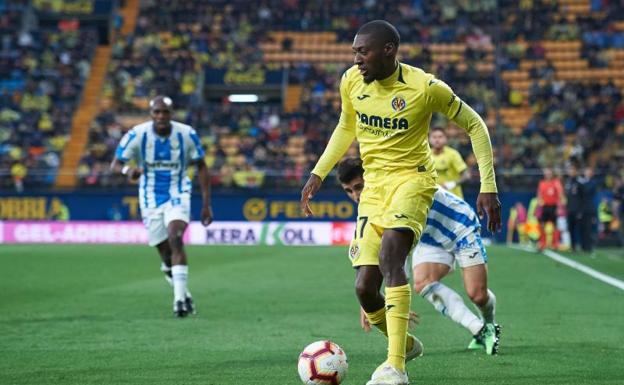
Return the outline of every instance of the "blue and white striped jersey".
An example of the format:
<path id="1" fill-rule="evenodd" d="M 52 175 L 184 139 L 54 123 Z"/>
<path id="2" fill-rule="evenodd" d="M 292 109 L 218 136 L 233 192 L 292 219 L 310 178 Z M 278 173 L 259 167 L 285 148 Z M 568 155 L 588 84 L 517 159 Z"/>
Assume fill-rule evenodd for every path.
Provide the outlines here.
<path id="1" fill-rule="evenodd" d="M 191 182 L 187 174 L 187 168 L 190 162 L 202 159 L 205 155 L 196 132 L 192 127 L 175 121 L 171 121 L 172 129 L 171 134 L 166 138 L 158 136 L 153 129 L 153 122 L 149 121 L 135 126 L 124 135 L 116 150 L 116 157 L 123 162 L 133 159 L 144 169 L 140 179 L 139 200 L 141 208 L 155 208 L 170 200 L 183 194 L 191 194 Z"/>
<path id="2" fill-rule="evenodd" d="M 425 228 L 421 237 L 420 242 L 427 245 L 442 248 L 447 251 L 452 252 L 470 244 L 474 238 L 475 233 L 479 234 L 480 230 L 480 224 L 478 216 L 471 206 L 466 202 L 457 196 L 443 189 L 438 189 L 434 195 L 433 204 L 428 214 Z"/>

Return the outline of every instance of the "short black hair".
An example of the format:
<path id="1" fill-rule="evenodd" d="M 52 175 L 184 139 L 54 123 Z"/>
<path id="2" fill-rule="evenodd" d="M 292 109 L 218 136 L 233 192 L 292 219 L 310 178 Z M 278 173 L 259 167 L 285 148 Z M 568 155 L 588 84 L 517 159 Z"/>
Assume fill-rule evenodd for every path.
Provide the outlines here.
<path id="1" fill-rule="evenodd" d="M 400 43 L 400 35 L 397 29 L 390 23 L 384 20 L 373 20 L 361 26 L 357 33 L 358 35 L 371 34 L 377 39 L 379 39 L 382 44 L 391 43 L 398 47 Z"/>
<path id="2" fill-rule="evenodd" d="M 363 177 L 364 171 L 362 164 L 362 160 L 359 158 L 347 158 L 339 163 L 337 170 L 337 177 L 340 183 L 344 183 L 345 184 L 350 182 L 354 179 L 358 177 Z"/>

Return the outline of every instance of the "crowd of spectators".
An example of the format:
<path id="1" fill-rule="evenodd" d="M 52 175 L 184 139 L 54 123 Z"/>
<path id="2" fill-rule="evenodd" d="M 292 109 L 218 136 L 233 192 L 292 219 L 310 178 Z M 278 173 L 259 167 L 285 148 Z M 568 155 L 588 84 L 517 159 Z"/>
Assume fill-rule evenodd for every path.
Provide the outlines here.
<path id="1" fill-rule="evenodd" d="M 67 141 L 72 117 L 80 97 L 83 84 L 90 71 L 90 62 L 98 39 L 94 31 L 56 28 L 50 29 L 35 28 L 24 21 L 28 14 L 25 1 L 9 1 L 2 4 L 3 10 L 0 17 L 0 28 L 2 32 L 0 51 L 0 164 L 2 187 L 14 186 L 19 192 L 27 184 L 51 185 L 54 181 L 60 161 L 60 156 Z"/>
<path id="2" fill-rule="evenodd" d="M 623 1 L 591 1 L 591 14 L 567 12 L 557 0 L 493 1 L 450 1 L 427 2 L 418 0 L 387 2 L 368 0 L 356 6 L 352 2 L 277 0 L 258 0 L 252 5 L 239 1 L 143 1 L 135 32 L 114 41 L 110 69 L 103 96 L 105 108 L 91 125 L 89 145 L 79 167 L 80 183 L 86 186 L 123 185 L 125 180 L 108 175 L 108 166 L 116 144 L 128 127 L 127 114 L 139 114 L 148 120 L 146 100 L 158 94 L 170 95 L 177 106 L 176 119 L 195 126 L 208 150 L 206 159 L 214 174 L 213 182 L 220 186 L 298 186 L 321 152 L 337 120 L 339 105 L 337 87 L 341 74 L 350 64 L 296 62 L 288 65 L 290 83 L 302 85 L 301 107 L 288 113 L 275 103 L 246 105 L 206 102 L 202 88 L 204 71 L 228 69 L 250 72 L 271 69 L 279 65 L 264 61 L 260 44 L 271 40 L 271 31 L 334 31 L 341 42 L 349 42 L 362 23 L 381 15 L 397 26 L 405 42 L 418 43 L 402 55 L 402 61 L 421 67 L 443 79 L 487 121 L 494 141 L 500 175 L 516 176 L 548 166 L 562 166 L 567 159 L 592 164 L 601 173 L 618 173 L 622 155 L 618 146 L 624 136 L 622 94 L 616 86 L 589 80 L 582 82 L 561 82 L 556 75 L 556 69 L 548 60 L 542 40 L 580 41 L 582 56 L 588 59 L 590 67 L 606 67 L 611 62 L 610 49 L 621 49 L 622 31 L 612 28 L 612 24 L 622 18 Z M 496 61 L 502 71 L 517 71 L 525 59 L 547 63 L 530 69 L 532 84 L 527 95 L 513 88 L 490 70 L 480 70 L 479 65 Z M 529 107 L 534 114 L 522 131 L 506 127 L 494 111 L 497 106 Z M 474 169 L 475 163 L 468 137 L 459 129 L 435 115 L 433 125 L 448 125 L 450 143 L 459 150 Z M 429 44 L 464 44 L 466 48 L 451 59 L 439 60 Z M 38 81 L 24 83 L 24 89 L 42 87 Z M 53 124 L 66 134 L 69 125 Z M 286 50 L 292 43 L 287 40 L 280 42 Z M 67 114 L 49 114 L 67 118 Z M 498 42 L 501 49 L 491 49 Z"/>
<path id="3" fill-rule="evenodd" d="M 363 22 L 377 15 L 401 15 L 395 19 L 385 16 L 401 31 L 404 41 L 423 43 L 404 55 L 403 60 L 432 72 L 452 85 L 455 91 L 486 119 L 493 133 L 500 168 L 511 177 L 570 159 L 591 162 L 599 168 L 613 165 L 603 160 L 618 153 L 614 144 L 619 136 L 622 104 L 619 90 L 611 84 L 604 87 L 594 84 L 566 83 L 557 80 L 552 65 L 533 68 L 530 75 L 535 81 L 527 97 L 490 74 L 476 71 L 476 65 L 486 60 L 496 36 L 494 26 L 497 20 L 501 22 L 499 38 L 503 43 L 497 57 L 502 70 L 516 70 L 523 59 L 539 60 L 546 58 L 541 39 L 567 40 L 582 39 L 584 52 L 595 52 L 595 41 L 601 40 L 600 50 L 618 46 L 619 34 L 605 28 L 613 19 L 615 2 L 592 2 L 593 11 L 603 11 L 589 16 L 561 17 L 559 2 L 551 0 L 511 2 L 482 1 L 398 2 L 389 5 L 384 2 L 367 1 L 356 9 L 351 3 L 258 0 L 255 12 L 247 12 L 235 2 L 207 3 L 190 0 L 183 2 L 148 2 L 140 15 L 135 33 L 115 44 L 110 91 L 116 112 L 123 111 L 135 100 L 161 93 L 172 95 L 180 108 L 178 118 L 196 127 L 209 149 L 207 159 L 215 174 L 216 184 L 256 186 L 261 179 L 265 184 L 274 176 L 289 174 L 281 183 L 295 180 L 311 168 L 334 126 L 339 105 L 336 90 L 340 75 L 348 65 L 293 63 L 289 68 L 290 82 L 303 85 L 301 108 L 288 114 L 275 105 L 241 106 L 229 103 L 200 105 L 196 86 L 198 69 L 247 68 L 266 68 L 258 43 L 270 39 L 268 32 L 277 30 L 336 31 L 339 40 L 348 41 Z M 94 124 L 90 151 L 83 160 L 82 176 L 99 176 L 112 155 L 114 144 L 125 129 L 108 110 L 109 122 L 103 125 L 99 117 Z M 512 130 L 497 122 L 492 111 L 498 105 L 528 105 L 535 113 L 523 131 Z M 426 44 L 465 42 L 466 50 L 453 62 L 436 62 Z M 450 142 L 457 147 L 471 165 L 475 166 L 468 137 L 450 124 Z M 82 177 L 86 184 L 112 183 L 109 177 Z M 236 174 L 260 173 L 268 178 L 234 178 Z M 294 138 L 301 138 L 298 150 L 292 150 Z M 612 146 L 610 153 L 601 151 L 606 143 Z M 497 103 L 496 91 L 502 96 Z M 448 124 L 437 120 L 433 124 Z"/>

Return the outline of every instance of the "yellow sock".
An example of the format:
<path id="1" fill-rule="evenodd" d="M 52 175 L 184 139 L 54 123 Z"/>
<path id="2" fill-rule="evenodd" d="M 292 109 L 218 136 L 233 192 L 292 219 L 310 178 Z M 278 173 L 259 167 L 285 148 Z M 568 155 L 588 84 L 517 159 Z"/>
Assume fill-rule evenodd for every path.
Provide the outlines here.
<path id="1" fill-rule="evenodd" d="M 386 314 L 386 310 L 384 306 L 382 308 L 374 312 L 370 313 L 366 313 L 367 318 L 370 324 L 374 326 L 382 333 L 387 337 L 388 333 L 387 334 Z"/>
<path id="2" fill-rule="evenodd" d="M 385 306 L 377 311 L 370 313 L 365 313 L 370 324 L 376 327 L 384 336 L 388 337 L 386 318 L 386 311 Z M 412 350 L 414 343 L 414 338 L 408 338 L 406 344 L 406 351 Z"/>
<path id="3" fill-rule="evenodd" d="M 386 295 L 386 320 L 388 335 L 388 357 L 387 362 L 396 368 L 403 371 L 405 370 L 405 362 L 406 342 L 411 296 L 410 286 L 407 284 L 399 287 L 386 287 L 385 291 Z"/>

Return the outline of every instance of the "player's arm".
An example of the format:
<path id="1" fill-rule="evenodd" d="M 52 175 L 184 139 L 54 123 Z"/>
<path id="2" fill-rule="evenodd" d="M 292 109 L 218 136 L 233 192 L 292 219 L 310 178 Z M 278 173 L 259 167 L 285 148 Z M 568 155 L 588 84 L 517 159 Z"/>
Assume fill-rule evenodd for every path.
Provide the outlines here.
<path id="1" fill-rule="evenodd" d="M 211 198 L 210 175 L 209 169 L 205 162 L 205 152 L 202 146 L 199 138 L 195 130 L 191 129 L 187 137 L 187 147 L 189 150 L 188 156 L 196 166 L 198 178 L 202 196 L 201 222 L 204 226 L 208 226 L 213 221 L 213 214 L 211 206 Z"/>
<path id="2" fill-rule="evenodd" d="M 498 199 L 493 160 L 492 146 L 487 127 L 482 119 L 473 109 L 454 94 L 450 87 L 443 82 L 432 78 L 427 83 L 427 96 L 433 111 L 442 113 L 466 131 L 470 138 L 473 150 L 478 162 L 481 183 L 480 192 L 477 202 L 477 210 L 481 218 L 485 212 L 488 216 L 488 229 L 492 232 L 498 231 L 501 227 L 500 203 Z"/>
<path id="3" fill-rule="evenodd" d="M 565 194 L 565 190 L 564 190 L 563 186 L 559 180 L 557 180 L 557 185 L 559 197 L 559 205 L 565 205 L 567 202 L 567 198 Z"/>
<path id="4" fill-rule="evenodd" d="M 458 180 L 454 181 L 445 182 L 444 186 L 447 190 L 451 190 L 458 185 L 460 185 L 470 179 L 470 173 L 466 164 L 462 158 L 460 152 L 454 152 L 451 162 L 453 168 L 458 172 L 459 176 Z"/>
<path id="5" fill-rule="evenodd" d="M 541 180 L 538 184 L 537 195 L 536 194 L 538 205 L 539 206 L 543 206 L 543 195 L 544 185 L 542 181 Z"/>
<path id="6" fill-rule="evenodd" d="M 202 158 L 196 162 L 198 179 L 201 191 L 202 196 L 202 200 L 201 221 L 204 226 L 208 226 L 212 222 L 213 218 L 213 214 L 211 206 L 211 197 L 210 176 L 210 172 L 203 158 Z"/>
<path id="7" fill-rule="evenodd" d="M 454 166 L 460 175 L 459 178 L 458 183 L 461 184 L 469 180 L 470 178 L 470 173 L 467 165 L 458 151 L 454 160 Z"/>
<path id="8" fill-rule="evenodd" d="M 340 89 L 342 104 L 342 108 L 339 121 L 324 151 L 316 165 L 312 171 L 308 180 L 302 190 L 301 201 L 302 210 L 306 216 L 314 215 L 309 206 L 309 201 L 318 191 L 323 181 L 336 164 L 343 156 L 351 145 L 355 138 L 355 111 L 352 106 L 348 96 L 348 86 L 345 73 L 341 82 Z"/>
<path id="9" fill-rule="evenodd" d="M 130 166 L 127 163 L 136 156 L 136 152 L 138 140 L 136 138 L 136 132 L 133 130 L 129 130 L 122 138 L 116 149 L 114 158 L 110 166 L 111 172 L 128 176 L 129 179 L 133 181 L 137 180 L 142 175 L 142 168 Z"/>

